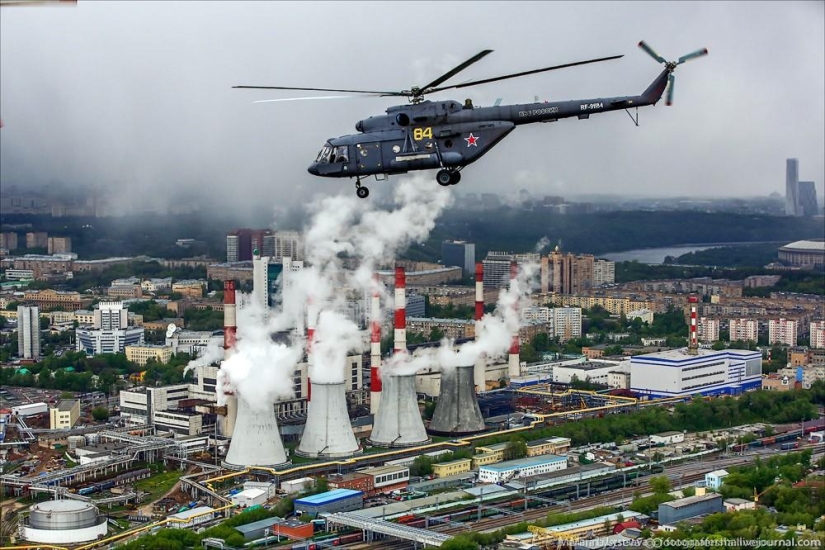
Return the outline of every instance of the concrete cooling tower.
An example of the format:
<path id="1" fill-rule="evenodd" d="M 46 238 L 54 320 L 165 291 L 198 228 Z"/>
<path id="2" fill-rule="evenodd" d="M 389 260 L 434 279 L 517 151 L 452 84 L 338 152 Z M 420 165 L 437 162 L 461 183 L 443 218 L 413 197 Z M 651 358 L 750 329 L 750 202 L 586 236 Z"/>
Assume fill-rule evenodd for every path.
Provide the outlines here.
<path id="1" fill-rule="evenodd" d="M 312 382 L 312 399 L 309 403 L 305 428 L 299 445 L 295 452 L 300 456 L 314 458 L 324 458 L 349 457 L 362 451 L 353 433 L 347 410 L 344 382 L 336 383 Z"/>
<path id="2" fill-rule="evenodd" d="M 429 434 L 450 436 L 467 435 L 482 432 L 485 428 L 484 420 L 480 409 L 475 391 L 474 380 L 474 365 L 469 365 L 441 371 L 441 387 L 435 410 L 428 430 Z"/>
<path id="3" fill-rule="evenodd" d="M 418 406 L 415 388 L 415 374 L 397 376 L 384 371 L 381 376 L 383 385 L 381 406 L 376 414 L 370 441 L 374 446 L 389 447 L 405 447 L 419 445 L 429 441 Z"/>
<path id="4" fill-rule="evenodd" d="M 256 466 L 272 467 L 286 463 L 287 459 L 283 444 L 280 437 L 275 410 L 272 403 L 263 411 L 253 409 L 242 396 L 238 396 L 237 403 L 237 413 L 233 435 L 224 463 L 225 467 L 232 469 L 243 469 Z"/>

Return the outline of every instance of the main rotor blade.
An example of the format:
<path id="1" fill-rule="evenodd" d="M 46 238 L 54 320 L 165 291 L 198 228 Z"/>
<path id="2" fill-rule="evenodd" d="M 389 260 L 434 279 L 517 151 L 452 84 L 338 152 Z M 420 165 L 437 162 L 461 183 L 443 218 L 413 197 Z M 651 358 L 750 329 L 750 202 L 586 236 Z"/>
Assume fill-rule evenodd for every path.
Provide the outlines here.
<path id="1" fill-rule="evenodd" d="M 378 97 L 378 94 L 374 94 L 370 95 L 365 95 L 361 96 L 357 95 L 327 96 L 316 96 L 298 97 L 284 98 L 260 100 L 253 101 L 252 103 L 259 103 L 278 102 L 291 101 L 314 100 L 339 99 L 348 99 L 368 97 Z"/>
<path id="2" fill-rule="evenodd" d="M 646 52 L 652 57 L 660 63 L 666 63 L 666 60 L 658 54 L 648 45 L 644 41 L 640 41 L 638 46 Z"/>
<path id="3" fill-rule="evenodd" d="M 570 63 L 559 65 L 502 76 L 469 82 L 452 86 L 448 86 L 426 90 L 430 93 L 450 89 L 456 89 L 508 79 L 535 74 L 548 71 L 576 66 L 616 59 L 623 57 L 623 55 L 617 55 L 608 57 L 594 59 Z"/>
<path id="4" fill-rule="evenodd" d="M 396 96 L 400 96 L 407 95 L 400 92 L 394 91 L 378 91 L 338 89 L 314 88 L 288 87 L 274 86 L 233 86 L 233 89 L 257 89 L 280 90 L 305 91 L 313 91 L 336 92 L 359 94 L 372 94 Z"/>
<path id="5" fill-rule="evenodd" d="M 421 94 L 430 90 L 429 89 L 439 85 L 466 68 L 475 63 L 487 55 L 493 52 L 493 50 L 484 50 L 457 66 L 443 75 L 428 84 L 424 86 L 420 87 Z"/>
<path id="6" fill-rule="evenodd" d="M 703 48 L 683 56 L 678 59 L 677 64 L 681 64 L 689 60 L 703 56 L 708 54 L 708 48 Z"/>
<path id="7" fill-rule="evenodd" d="M 669 106 L 673 104 L 673 100 L 675 83 L 675 73 L 670 73 L 668 77 L 668 86 L 666 98 L 666 105 Z"/>

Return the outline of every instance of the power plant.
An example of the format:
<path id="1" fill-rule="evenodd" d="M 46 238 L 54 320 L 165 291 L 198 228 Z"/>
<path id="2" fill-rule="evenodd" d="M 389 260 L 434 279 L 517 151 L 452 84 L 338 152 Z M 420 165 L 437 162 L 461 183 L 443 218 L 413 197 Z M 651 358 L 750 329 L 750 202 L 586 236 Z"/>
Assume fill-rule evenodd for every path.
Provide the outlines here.
<path id="1" fill-rule="evenodd" d="M 224 281 L 224 359 L 228 358 L 235 346 L 237 329 L 235 281 L 233 280 Z M 232 389 L 224 390 L 224 398 L 226 410 L 224 415 L 222 435 L 229 437 L 233 435 L 237 412 L 237 400 Z"/>
<path id="2" fill-rule="evenodd" d="M 370 413 L 374 414 L 378 413 L 382 391 L 382 383 L 380 370 L 381 364 L 381 322 L 380 295 L 378 289 L 379 283 L 377 273 L 374 278 L 374 289 L 373 289 L 370 313 L 371 318 L 370 323 L 371 339 L 370 356 L 371 360 L 370 371 Z"/>
<path id="3" fill-rule="evenodd" d="M 478 433 L 485 430 L 485 422 L 479 406 L 474 383 L 474 365 L 458 366 L 453 369 L 442 369 L 440 392 L 434 413 L 428 430 L 430 434 L 436 435 L 457 436 Z"/>
<path id="4" fill-rule="evenodd" d="M 475 266 L 475 307 L 474 316 L 476 335 L 476 340 L 480 331 L 480 322 L 484 314 L 483 274 L 483 263 L 477 262 Z M 480 354 L 474 366 L 474 384 L 477 392 L 486 390 L 486 359 L 484 355 Z"/>
<path id="5" fill-rule="evenodd" d="M 328 383 L 315 381 L 313 385 L 313 399 L 309 402 L 305 427 L 299 446 L 295 451 L 299 456 L 313 458 L 325 458 L 348 457 L 361 451 L 353 432 L 348 413 L 345 392 L 345 382 Z"/>
<path id="6" fill-rule="evenodd" d="M 235 423 L 235 434 L 232 439 L 223 465 L 230 469 L 243 469 L 256 466 L 272 467 L 288 463 L 284 447 L 280 437 L 274 403 L 268 403 L 264 410 L 259 410 L 252 407 L 242 395 L 237 396 L 237 415 Z"/>
<path id="7" fill-rule="evenodd" d="M 415 388 L 415 373 L 401 375 L 385 372 L 382 375 L 382 403 L 375 417 L 370 441 L 373 445 L 383 447 L 405 447 L 419 445 L 429 441 L 418 406 Z"/>

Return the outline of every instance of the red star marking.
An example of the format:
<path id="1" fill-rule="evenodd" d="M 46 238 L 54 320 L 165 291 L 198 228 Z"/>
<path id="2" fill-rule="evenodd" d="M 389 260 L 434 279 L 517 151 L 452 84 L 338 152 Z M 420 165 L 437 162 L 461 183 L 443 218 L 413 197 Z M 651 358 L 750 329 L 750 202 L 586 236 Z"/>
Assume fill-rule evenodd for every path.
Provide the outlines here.
<path id="1" fill-rule="evenodd" d="M 464 138 L 467 143 L 467 147 L 472 146 L 470 145 L 478 147 L 477 146 L 477 142 L 479 138 L 475 137 L 471 132 L 469 136 L 470 137 Z"/>

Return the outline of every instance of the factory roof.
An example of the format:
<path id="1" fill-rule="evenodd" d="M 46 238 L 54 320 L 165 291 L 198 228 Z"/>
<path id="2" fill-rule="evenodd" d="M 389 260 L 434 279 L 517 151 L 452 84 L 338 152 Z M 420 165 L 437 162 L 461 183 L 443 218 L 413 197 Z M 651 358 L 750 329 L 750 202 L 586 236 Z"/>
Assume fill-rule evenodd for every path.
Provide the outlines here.
<path id="1" fill-rule="evenodd" d="M 360 491 L 347 489 L 336 489 L 331 491 L 310 496 L 295 500 L 295 504 L 310 505 L 316 506 L 319 505 L 327 504 L 356 496 L 362 496 L 364 492 Z"/>
<path id="2" fill-rule="evenodd" d="M 464 493 L 465 492 L 475 497 L 482 497 L 492 495 L 496 493 L 503 492 L 510 492 L 510 490 L 504 487 L 494 484 L 490 484 L 488 485 L 481 485 L 481 486 L 464 489 Z"/>
<path id="3" fill-rule="evenodd" d="M 528 447 L 541 445 L 549 443 L 552 444 L 571 444 L 571 438 L 557 437 L 551 437 L 537 440 L 529 441 L 526 444 Z"/>
<path id="4" fill-rule="evenodd" d="M 502 462 L 492 465 L 482 466 L 481 469 L 485 469 L 491 471 L 504 472 L 516 469 L 532 467 L 550 463 L 567 462 L 567 458 L 565 457 L 553 455 L 542 455 L 540 456 L 532 457 Z"/>
<path id="5" fill-rule="evenodd" d="M 727 349 L 717 350 L 699 348 L 696 355 L 688 354 L 687 348 L 680 348 L 640 355 L 636 355 L 630 358 L 632 363 L 639 363 L 651 361 L 663 361 L 667 363 L 687 363 L 716 358 L 722 359 L 733 355 L 742 357 L 757 356 L 761 357 L 760 352 L 756 351 Z"/>
<path id="6" fill-rule="evenodd" d="M 58 404 L 57 409 L 60 411 L 71 411 L 77 402 L 77 400 L 61 400 Z"/>
<path id="7" fill-rule="evenodd" d="M 699 503 L 718 499 L 721 500 L 722 496 L 716 493 L 708 493 L 704 495 L 698 495 L 684 498 L 673 501 L 662 503 L 662 505 L 676 509 L 687 507 Z"/>
<path id="8" fill-rule="evenodd" d="M 233 498 L 248 498 L 253 499 L 266 493 L 266 491 L 256 488 L 250 488 L 242 491 L 234 495 L 233 494 Z"/>
<path id="9" fill-rule="evenodd" d="M 289 519 L 285 519 L 277 517 L 264 518 L 266 519 L 234 527 L 235 530 L 245 535 L 254 532 L 263 528 L 270 528 L 276 525 L 281 525 L 291 527 L 295 527 L 304 525 L 306 524 L 293 518 Z"/>
<path id="10" fill-rule="evenodd" d="M 641 517 L 643 515 L 634 511 L 626 510 L 619 513 L 605 515 L 590 519 L 583 520 L 566 524 L 552 526 L 546 529 L 553 532 L 564 532 L 576 530 L 592 526 L 596 526 L 604 524 L 605 521 L 616 521 L 620 515 L 625 520 Z"/>
<path id="11" fill-rule="evenodd" d="M 206 506 L 202 506 L 192 509 L 188 510 L 168 516 L 170 519 L 174 518 L 183 520 L 188 519 L 194 516 L 198 516 L 207 513 L 214 512 L 214 508 Z"/>
<path id="12" fill-rule="evenodd" d="M 390 466 L 385 466 L 370 468 L 359 470 L 360 473 L 372 476 L 376 476 L 388 473 L 392 473 L 407 470 L 409 469 L 408 466 L 396 465 L 388 465 Z"/>

